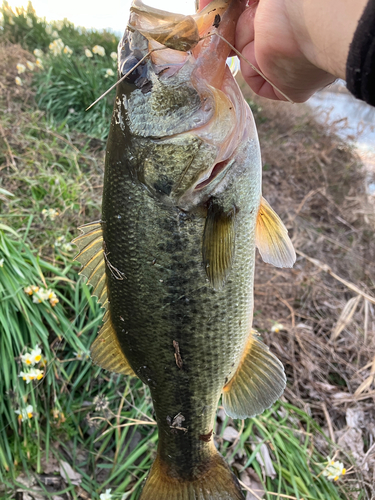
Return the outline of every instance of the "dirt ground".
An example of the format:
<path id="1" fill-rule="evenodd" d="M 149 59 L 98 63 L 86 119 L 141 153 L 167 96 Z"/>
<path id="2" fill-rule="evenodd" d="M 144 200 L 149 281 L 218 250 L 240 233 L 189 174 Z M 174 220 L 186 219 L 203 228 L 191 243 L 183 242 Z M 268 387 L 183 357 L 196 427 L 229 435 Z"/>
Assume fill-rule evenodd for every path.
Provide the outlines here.
<path id="1" fill-rule="evenodd" d="M 297 261 L 293 269 L 276 269 L 262 262 L 258 253 L 256 266 L 254 327 L 259 330 L 286 368 L 289 383 L 285 395 L 286 399 L 313 415 L 346 454 L 354 459 L 370 492 L 375 487 L 375 386 L 375 314 L 375 249 L 374 238 L 375 220 L 374 201 L 367 193 L 368 176 L 352 146 L 339 139 L 333 128 L 319 124 L 306 106 L 271 102 L 256 97 L 240 82 L 244 93 L 250 102 L 257 123 L 263 158 L 263 194 L 287 226 L 297 253 Z"/>

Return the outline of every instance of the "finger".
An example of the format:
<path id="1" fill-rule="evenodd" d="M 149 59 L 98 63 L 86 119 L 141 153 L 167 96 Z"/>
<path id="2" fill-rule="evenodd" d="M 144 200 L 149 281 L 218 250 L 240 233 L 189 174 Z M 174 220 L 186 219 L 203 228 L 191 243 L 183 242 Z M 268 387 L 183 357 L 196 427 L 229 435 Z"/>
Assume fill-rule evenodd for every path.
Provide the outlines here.
<path id="1" fill-rule="evenodd" d="M 199 10 L 201 10 L 208 5 L 211 1 L 212 0 L 200 0 L 199 3 Z"/>
<path id="2" fill-rule="evenodd" d="M 265 80 L 262 76 L 245 61 L 241 59 L 241 70 L 243 77 L 252 90 L 257 94 L 263 97 L 274 100 L 286 100 L 283 96 L 274 89 L 272 85 Z M 253 66 L 259 70 L 259 66 L 256 60 L 254 50 L 254 42 L 252 42 L 243 48 L 242 53 L 249 61 Z"/>
<path id="3" fill-rule="evenodd" d="M 235 45 L 237 49 L 241 52 L 246 45 L 250 43 L 254 40 L 254 20 L 258 4 L 258 2 L 253 0 L 250 5 L 246 8 L 239 18 L 236 28 L 236 34 Z"/>

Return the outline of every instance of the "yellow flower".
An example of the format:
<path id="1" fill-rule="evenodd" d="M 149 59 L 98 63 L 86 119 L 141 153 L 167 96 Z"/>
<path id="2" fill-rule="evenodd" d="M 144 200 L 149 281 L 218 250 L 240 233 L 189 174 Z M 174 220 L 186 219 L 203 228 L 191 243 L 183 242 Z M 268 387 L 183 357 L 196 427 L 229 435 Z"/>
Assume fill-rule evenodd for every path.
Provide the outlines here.
<path id="1" fill-rule="evenodd" d="M 117 59 L 117 54 L 116 52 L 112 52 L 110 55 L 110 56 L 115 62 Z"/>
<path id="2" fill-rule="evenodd" d="M 34 69 L 34 65 L 35 67 L 34 63 L 30 62 L 32 61 L 27 61 L 26 64 L 29 70 L 33 71 Z"/>
<path id="3" fill-rule="evenodd" d="M 42 55 L 44 55 L 42 50 L 38 49 L 35 49 L 33 52 L 35 56 L 35 57 L 40 58 L 44 56 Z"/>
<path id="4" fill-rule="evenodd" d="M 35 63 L 38 68 L 42 69 L 43 67 L 43 63 L 41 59 L 39 58 L 37 58 L 36 61 L 36 63 Z"/>
<path id="5" fill-rule="evenodd" d="M 25 408 L 20 410 L 16 410 L 15 413 L 18 414 L 18 418 L 20 421 L 24 421 L 33 417 L 34 412 L 33 407 L 32 405 L 29 405 Z"/>
<path id="6" fill-rule="evenodd" d="M 69 46 L 65 46 L 63 51 L 64 53 L 64 54 L 68 55 L 69 58 L 70 56 L 73 52 L 73 51 Z"/>
<path id="7" fill-rule="evenodd" d="M 104 57 L 105 55 L 105 51 L 104 47 L 103 47 L 99 45 L 95 45 L 92 50 L 93 53 L 96 54 L 101 55 L 99 56 Z"/>
<path id="8" fill-rule="evenodd" d="M 20 63 L 18 63 L 16 67 L 19 74 L 21 74 L 25 72 L 26 70 L 26 66 Z"/>
<path id="9" fill-rule="evenodd" d="M 40 380 L 44 377 L 44 372 L 41 370 L 33 368 L 32 368 L 27 372 L 21 371 L 19 375 L 28 385 L 32 380 Z"/>
<path id="10" fill-rule="evenodd" d="M 85 49 L 85 53 L 86 57 L 90 58 L 94 57 L 93 56 L 92 52 L 88 49 Z"/>

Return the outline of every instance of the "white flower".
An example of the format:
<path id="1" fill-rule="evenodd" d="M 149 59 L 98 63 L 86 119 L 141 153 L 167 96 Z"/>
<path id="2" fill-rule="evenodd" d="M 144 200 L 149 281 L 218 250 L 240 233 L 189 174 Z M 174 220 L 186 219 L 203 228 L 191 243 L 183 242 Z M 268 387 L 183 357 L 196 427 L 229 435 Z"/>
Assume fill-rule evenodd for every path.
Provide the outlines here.
<path id="1" fill-rule="evenodd" d="M 35 56 L 35 57 L 40 58 L 44 56 L 42 55 L 44 55 L 42 50 L 38 49 L 35 49 L 33 52 Z"/>
<path id="2" fill-rule="evenodd" d="M 33 23 L 32 18 L 28 17 L 27 18 L 26 22 L 29 27 L 31 28 L 33 27 Z"/>
<path id="3" fill-rule="evenodd" d="M 93 53 L 96 54 L 101 55 L 99 56 L 104 57 L 105 55 L 105 51 L 104 47 L 103 47 L 99 45 L 95 45 L 92 50 Z"/>
<path id="4" fill-rule="evenodd" d="M 88 49 L 85 49 L 85 53 L 86 57 L 90 58 L 94 57 L 93 56 L 92 52 Z"/>
<path id="5" fill-rule="evenodd" d="M 25 72 L 26 70 L 26 66 L 20 63 L 18 63 L 16 67 L 19 74 L 21 74 Z"/>
<path id="6" fill-rule="evenodd" d="M 36 303 L 41 303 L 47 300 L 48 300 L 49 292 L 50 291 L 46 290 L 42 287 L 40 287 L 38 291 L 34 292 L 33 298 L 33 302 Z"/>
<path id="7" fill-rule="evenodd" d="M 70 47 L 66 45 L 64 48 L 63 53 L 64 51 L 64 54 L 68 55 L 69 58 L 73 52 L 73 51 Z"/>
<path id="8" fill-rule="evenodd" d="M 71 243 L 64 243 L 61 248 L 62 248 L 63 253 L 64 252 L 72 252 L 74 248 L 73 247 Z"/>
<path id="9" fill-rule="evenodd" d="M 51 25 L 47 25 L 45 29 L 46 33 L 49 35 L 53 34 L 52 33 L 52 27 Z"/>
<path id="10" fill-rule="evenodd" d="M 41 350 L 39 346 L 37 344 L 34 349 L 32 349 L 30 353 L 26 353 L 20 356 L 22 360 L 26 365 L 30 366 L 34 366 L 35 364 L 40 362 L 42 358 L 41 354 Z"/>
<path id="11" fill-rule="evenodd" d="M 34 65 L 35 67 L 34 63 L 30 62 L 32 61 L 27 61 L 26 64 L 29 70 L 32 71 L 34 70 Z"/>
<path id="12" fill-rule="evenodd" d="M 33 285 L 24 288 L 24 292 L 29 295 L 31 295 L 39 291 L 39 287 L 34 285 Z"/>
<path id="13" fill-rule="evenodd" d="M 15 81 L 16 85 L 21 86 L 23 86 L 23 83 L 20 77 L 17 76 L 15 79 Z"/>
<path id="14" fill-rule="evenodd" d="M 278 333 L 283 330 L 285 330 L 285 328 L 282 324 L 278 323 L 276 323 L 272 326 L 271 331 L 274 333 Z"/>
<path id="15" fill-rule="evenodd" d="M 61 31 L 63 28 L 65 23 L 63 23 L 65 22 L 60 20 L 55 22 L 55 26 L 58 31 Z"/>
<path id="16" fill-rule="evenodd" d="M 115 62 L 117 59 L 117 54 L 116 52 L 112 52 L 110 55 L 110 56 Z"/>
<path id="17" fill-rule="evenodd" d="M 3 267 L 4 265 L 4 258 L 0 259 L 0 267 Z"/>
<path id="18" fill-rule="evenodd" d="M 32 368 L 27 372 L 25 372 L 21 371 L 19 375 L 27 384 L 34 380 L 41 380 L 43 377 L 44 373 L 43 371 L 39 369 Z"/>
<path id="19" fill-rule="evenodd" d="M 340 478 L 338 477 L 345 475 L 346 471 L 342 462 L 336 461 L 331 460 L 330 457 L 327 457 L 328 462 L 328 466 L 323 471 L 323 475 L 329 478 L 327 479 L 332 481 L 332 480 L 336 481 Z"/>
<path id="20" fill-rule="evenodd" d="M 37 58 L 36 61 L 36 63 L 35 63 L 38 68 L 42 69 L 43 67 L 43 63 L 41 59 L 39 58 Z"/>
<path id="21" fill-rule="evenodd" d="M 58 210 L 51 208 L 47 209 L 43 209 L 41 213 L 45 218 L 49 218 L 52 220 L 54 220 L 59 214 Z"/>
<path id="22" fill-rule="evenodd" d="M 25 408 L 20 410 L 16 410 L 15 413 L 19 415 L 18 416 L 19 420 L 24 421 L 32 418 L 34 413 L 33 406 L 31 405 L 29 405 Z"/>
<path id="23" fill-rule="evenodd" d="M 78 359 L 76 360 L 82 360 L 87 359 L 89 358 L 89 354 L 86 352 L 79 350 L 81 351 L 75 352 L 73 352 L 74 356 Z"/>
<path id="24" fill-rule="evenodd" d="M 106 71 L 105 78 L 107 78 L 111 76 L 114 76 L 114 73 L 112 69 L 107 69 Z"/>
<path id="25" fill-rule="evenodd" d="M 110 492 L 111 492 L 111 489 L 107 489 L 105 493 L 100 494 L 100 500 L 111 500 L 112 498 L 112 496 Z"/>
<path id="26" fill-rule="evenodd" d="M 59 33 L 55 30 L 54 30 L 51 35 L 53 38 L 57 38 L 59 37 Z"/>
<path id="27" fill-rule="evenodd" d="M 55 56 L 60 55 L 64 47 L 64 44 L 60 38 L 57 39 L 50 43 L 49 48 L 53 55 Z"/>
<path id="28" fill-rule="evenodd" d="M 55 240 L 54 247 L 60 247 L 65 241 L 65 236 L 60 236 Z"/>

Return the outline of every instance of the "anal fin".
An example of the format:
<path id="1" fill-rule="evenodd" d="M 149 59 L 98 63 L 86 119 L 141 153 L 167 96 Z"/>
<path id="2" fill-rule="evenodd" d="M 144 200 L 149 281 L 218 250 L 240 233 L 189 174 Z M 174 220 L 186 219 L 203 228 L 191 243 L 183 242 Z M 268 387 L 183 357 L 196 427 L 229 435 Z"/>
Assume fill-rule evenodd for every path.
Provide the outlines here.
<path id="1" fill-rule="evenodd" d="M 104 323 L 99 334 L 91 346 L 91 358 L 94 363 L 107 370 L 117 373 L 127 375 L 136 376 L 125 356 L 121 348 L 114 328 L 110 318 L 110 313 L 108 310 L 103 319 Z"/>
<path id="2" fill-rule="evenodd" d="M 288 235 L 288 231 L 280 218 L 271 207 L 266 200 L 262 197 L 257 219 L 255 236 L 256 240 L 256 245 L 261 255 L 264 262 L 268 263 L 280 268 L 287 267 L 292 267 L 296 260 L 296 254 L 292 243 Z"/>
<path id="3" fill-rule="evenodd" d="M 252 331 L 240 364 L 231 380 L 227 383 L 223 390 L 223 405 L 226 412 L 230 417 L 243 419 L 255 416 L 261 413 L 272 405 L 282 394 L 285 388 L 286 383 L 286 379 L 282 363 L 270 352 L 268 347 L 261 341 L 256 333 Z"/>

